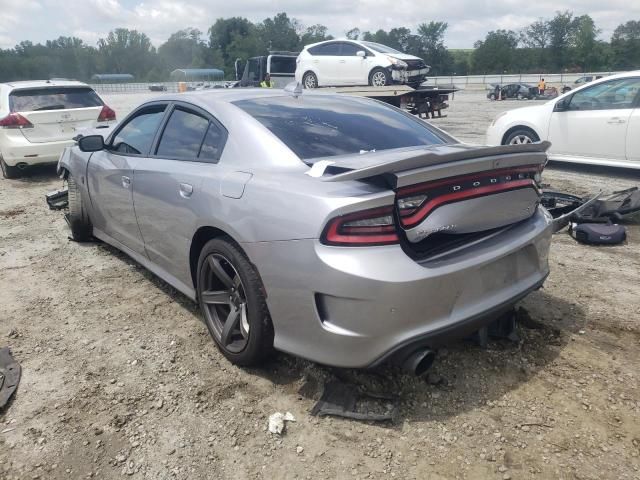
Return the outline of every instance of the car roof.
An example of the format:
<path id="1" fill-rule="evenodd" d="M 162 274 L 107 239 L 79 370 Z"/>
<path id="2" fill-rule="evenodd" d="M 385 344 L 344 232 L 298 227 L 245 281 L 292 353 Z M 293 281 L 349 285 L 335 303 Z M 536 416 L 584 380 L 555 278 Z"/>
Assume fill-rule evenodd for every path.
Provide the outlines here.
<path id="1" fill-rule="evenodd" d="M 323 41 L 310 44 L 304 46 L 303 49 L 307 49 L 315 46 L 327 43 L 336 42 L 349 42 L 358 44 L 362 44 L 363 43 L 359 40 L 354 40 L 344 37 L 346 38 L 335 38 L 327 40 L 323 40 Z M 372 43 L 374 42 L 369 42 Z"/>
<path id="2" fill-rule="evenodd" d="M 10 89 L 36 88 L 57 87 L 75 87 L 79 86 L 86 87 L 90 87 L 85 83 L 73 80 L 67 80 L 61 79 L 59 80 L 35 80 L 19 81 L 5 82 L 3 85 L 7 86 Z"/>

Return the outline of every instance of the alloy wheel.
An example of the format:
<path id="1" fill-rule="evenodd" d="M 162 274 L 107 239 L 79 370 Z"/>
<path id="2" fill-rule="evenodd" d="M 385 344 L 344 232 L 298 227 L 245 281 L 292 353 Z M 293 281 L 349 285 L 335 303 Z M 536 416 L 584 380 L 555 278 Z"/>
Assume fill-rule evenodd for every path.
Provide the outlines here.
<path id="1" fill-rule="evenodd" d="M 248 308 L 245 288 L 238 272 L 231 262 L 224 256 L 216 252 L 208 256 L 202 268 L 204 268 L 205 285 L 201 293 L 201 301 L 206 320 L 209 324 L 216 338 L 222 347 L 232 353 L 239 353 L 245 349 L 249 340 L 250 330 L 247 314 Z"/>
<path id="2" fill-rule="evenodd" d="M 380 71 L 376 72 L 372 75 L 372 85 L 378 87 L 387 85 L 386 84 L 386 76 L 384 72 Z"/>
<path id="3" fill-rule="evenodd" d="M 509 143 L 510 145 L 523 144 L 528 144 L 533 143 L 533 140 L 529 136 L 522 134 L 514 136 Z"/>
<path id="4" fill-rule="evenodd" d="M 304 79 L 304 84 L 305 88 L 310 89 L 316 88 L 317 87 L 316 82 L 316 78 L 313 74 L 308 74 Z"/>

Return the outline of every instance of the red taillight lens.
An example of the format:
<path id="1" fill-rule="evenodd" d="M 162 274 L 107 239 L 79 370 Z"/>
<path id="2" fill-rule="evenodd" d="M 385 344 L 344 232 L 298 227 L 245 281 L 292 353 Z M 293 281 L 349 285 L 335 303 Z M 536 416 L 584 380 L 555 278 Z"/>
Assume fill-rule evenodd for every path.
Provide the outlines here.
<path id="1" fill-rule="evenodd" d="M 7 116 L 1 119 L 0 120 L 0 128 L 13 129 L 33 128 L 33 124 L 23 116 L 17 113 L 12 113 Z"/>
<path id="2" fill-rule="evenodd" d="M 323 233 L 321 240 L 325 245 L 348 246 L 363 246 L 386 245 L 398 243 L 399 239 L 394 222 L 393 206 L 389 206 L 361 211 L 333 218 L 328 224 Z"/>
<path id="3" fill-rule="evenodd" d="M 401 224 L 405 228 L 412 228 L 419 224 L 432 212 L 440 206 L 450 203 L 487 195 L 523 188 L 533 188 L 537 191 L 543 166 L 532 165 L 521 167 L 497 170 L 435 181 L 401 188 L 397 193 L 397 201 Z"/>
<path id="4" fill-rule="evenodd" d="M 117 120 L 116 119 L 116 115 L 115 111 L 108 106 L 104 104 L 98 118 L 98 122 L 113 121 Z"/>

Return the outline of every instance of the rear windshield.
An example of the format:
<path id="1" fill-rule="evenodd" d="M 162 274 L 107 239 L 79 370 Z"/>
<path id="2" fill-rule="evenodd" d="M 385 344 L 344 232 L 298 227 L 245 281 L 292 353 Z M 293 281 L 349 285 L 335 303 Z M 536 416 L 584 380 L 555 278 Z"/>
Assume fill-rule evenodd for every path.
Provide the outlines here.
<path id="1" fill-rule="evenodd" d="M 325 157 L 424 145 L 443 144 L 451 141 L 430 128 L 426 123 L 408 114 L 373 100 L 344 96 L 307 95 L 298 97 L 274 97 L 250 99 L 232 102 L 237 106 L 258 120 L 303 160 Z"/>
<path id="2" fill-rule="evenodd" d="M 17 90 L 10 93 L 9 98 L 10 110 L 13 112 L 22 112 L 69 109 L 103 106 L 103 104 L 99 97 L 91 88 L 85 87 L 48 87 L 50 88 L 26 89 Z"/>
<path id="3" fill-rule="evenodd" d="M 270 74 L 287 74 L 294 75 L 296 68 L 296 57 L 272 56 L 270 63 Z"/>

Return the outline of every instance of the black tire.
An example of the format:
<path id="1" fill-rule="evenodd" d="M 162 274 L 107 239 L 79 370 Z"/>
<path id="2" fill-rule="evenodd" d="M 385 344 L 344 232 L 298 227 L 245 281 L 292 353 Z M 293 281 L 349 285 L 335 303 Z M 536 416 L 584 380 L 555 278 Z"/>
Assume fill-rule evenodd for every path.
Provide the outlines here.
<path id="1" fill-rule="evenodd" d="M 369 86 L 375 86 L 379 87 L 389 85 L 391 82 L 391 78 L 390 73 L 386 69 L 379 67 L 372 69 L 369 75 Z"/>
<path id="2" fill-rule="evenodd" d="M 2 171 L 3 177 L 7 179 L 14 179 L 22 177 L 22 172 L 19 168 L 15 166 L 11 166 L 7 165 L 0 154 L 0 167 Z"/>
<path id="3" fill-rule="evenodd" d="M 69 211 L 66 218 L 70 228 L 73 240 L 80 242 L 90 241 L 92 238 L 92 227 L 90 219 L 82 198 L 82 193 L 73 177 L 70 173 L 67 180 L 68 186 L 68 203 Z"/>
<path id="4" fill-rule="evenodd" d="M 307 89 L 313 89 L 318 87 L 318 79 L 314 72 L 309 71 L 304 74 L 302 79 L 303 87 Z"/>
<path id="5" fill-rule="evenodd" d="M 489 96 L 489 98 L 491 101 L 495 101 L 496 99 L 496 95 L 493 93 L 492 92 Z"/>
<path id="6" fill-rule="evenodd" d="M 233 363 L 242 366 L 258 365 L 273 352 L 274 331 L 266 302 L 266 296 L 259 274 L 241 249 L 229 237 L 220 237 L 211 240 L 205 244 L 199 256 L 197 275 L 197 291 L 198 301 L 207 327 L 211 336 L 225 357 Z M 224 327 L 231 317 L 232 308 L 235 312 L 243 311 L 244 317 L 236 320 L 237 327 L 229 328 L 228 345 L 223 341 Z M 207 303 L 205 299 L 212 299 L 214 292 L 220 298 L 229 295 L 237 295 L 235 306 L 240 308 L 234 308 L 231 301 L 226 305 L 220 301 Z M 225 272 L 235 288 L 227 286 L 214 271 L 211 261 Z M 246 320 L 248 328 L 244 328 L 242 321 Z M 223 324 L 221 320 L 222 316 L 227 316 Z"/>
<path id="7" fill-rule="evenodd" d="M 538 135 L 532 130 L 526 127 L 519 127 L 509 133 L 505 138 L 502 145 L 518 144 L 529 143 L 534 143 L 540 141 Z"/>

